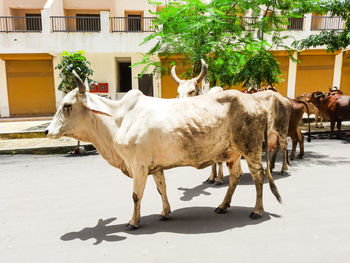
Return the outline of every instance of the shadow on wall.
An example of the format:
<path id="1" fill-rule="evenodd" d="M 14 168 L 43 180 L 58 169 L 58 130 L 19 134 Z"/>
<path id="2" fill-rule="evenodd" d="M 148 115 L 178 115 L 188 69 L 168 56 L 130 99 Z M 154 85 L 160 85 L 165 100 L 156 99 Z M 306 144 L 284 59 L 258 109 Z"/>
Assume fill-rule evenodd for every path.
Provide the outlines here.
<path id="1" fill-rule="evenodd" d="M 111 218 L 104 220 L 99 218 L 97 225 L 92 227 L 86 227 L 77 232 L 70 232 L 61 236 L 61 240 L 66 241 L 77 239 L 84 240 L 95 239 L 94 245 L 98 245 L 103 241 L 113 242 L 125 240 L 128 237 L 117 235 L 120 233 L 126 233 L 130 235 L 149 235 L 164 232 L 168 233 L 189 234 L 214 233 L 261 223 L 271 219 L 271 217 L 280 217 L 280 216 L 264 212 L 262 218 L 258 220 L 252 220 L 248 218 L 253 208 L 235 206 L 237 207 L 231 207 L 226 214 L 216 214 L 213 207 L 191 207 L 175 210 L 171 215 L 171 219 L 168 221 L 159 221 L 159 215 L 152 215 L 141 217 L 141 227 L 137 230 L 129 232 L 124 231 L 125 223 L 121 224 L 110 225 L 117 218 Z"/>

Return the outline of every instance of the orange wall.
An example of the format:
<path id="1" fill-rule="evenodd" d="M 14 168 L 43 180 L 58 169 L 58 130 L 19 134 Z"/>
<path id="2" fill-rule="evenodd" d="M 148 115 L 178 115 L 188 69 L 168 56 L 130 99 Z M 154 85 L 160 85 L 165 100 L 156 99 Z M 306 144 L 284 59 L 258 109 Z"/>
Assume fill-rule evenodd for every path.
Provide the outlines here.
<path id="1" fill-rule="evenodd" d="M 332 87 L 333 83 L 333 76 L 335 59 L 335 55 L 299 55 L 298 58 L 300 61 L 297 66 L 295 93 L 296 97 L 303 93 L 310 93 L 317 90 L 324 91 L 328 91 L 328 87 Z"/>
<path id="2" fill-rule="evenodd" d="M 340 88 L 346 95 L 350 95 L 350 52 L 348 53 L 343 55 L 342 73 L 341 77 L 341 81 Z"/>
<path id="3" fill-rule="evenodd" d="M 289 56 L 275 56 L 275 57 L 277 61 L 280 65 L 280 68 L 282 72 L 282 74 L 280 77 L 285 81 L 283 81 L 278 85 L 276 85 L 276 88 L 280 94 L 281 93 L 283 96 L 287 96 L 288 83 L 288 79 L 289 61 Z"/>

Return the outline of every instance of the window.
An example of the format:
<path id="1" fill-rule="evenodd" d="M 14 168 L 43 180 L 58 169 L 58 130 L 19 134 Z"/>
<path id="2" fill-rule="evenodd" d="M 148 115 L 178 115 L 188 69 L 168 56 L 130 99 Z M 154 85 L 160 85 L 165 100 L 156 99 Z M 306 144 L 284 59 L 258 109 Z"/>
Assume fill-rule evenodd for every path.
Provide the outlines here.
<path id="1" fill-rule="evenodd" d="M 141 15 L 128 15 L 128 31 L 141 31 Z"/>
<path id="2" fill-rule="evenodd" d="M 144 21 L 143 20 L 143 16 L 144 12 L 143 11 L 131 10 L 126 10 L 125 13 L 126 21 L 125 28 L 126 26 L 126 31 L 136 32 L 143 31 L 143 25 Z"/>
<path id="3" fill-rule="evenodd" d="M 288 29 L 291 30 L 303 30 L 304 18 L 289 18 L 288 21 L 289 22 Z"/>
<path id="4" fill-rule="evenodd" d="M 26 29 L 29 31 L 41 31 L 42 29 L 41 14 L 27 14 L 25 15 L 26 19 Z"/>
<path id="5" fill-rule="evenodd" d="M 98 14 L 77 14 L 76 17 L 76 30 L 79 31 L 85 31 L 97 32 L 101 30 L 100 21 L 100 15 Z"/>

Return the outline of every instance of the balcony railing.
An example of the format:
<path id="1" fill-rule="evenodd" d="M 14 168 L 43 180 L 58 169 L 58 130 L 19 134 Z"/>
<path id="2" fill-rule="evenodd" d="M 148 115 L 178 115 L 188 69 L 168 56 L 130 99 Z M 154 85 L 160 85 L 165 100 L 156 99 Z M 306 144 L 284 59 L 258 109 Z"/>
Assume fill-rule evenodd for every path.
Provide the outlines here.
<path id="1" fill-rule="evenodd" d="M 289 25 L 286 26 L 286 29 L 296 31 L 300 31 L 304 30 L 304 17 L 300 18 L 290 18 L 288 19 Z"/>
<path id="2" fill-rule="evenodd" d="M 153 32 L 155 31 L 153 27 L 152 26 L 153 17 L 138 17 L 132 16 L 134 17 L 111 17 L 110 20 L 110 28 L 111 32 Z"/>
<path id="3" fill-rule="evenodd" d="M 311 22 L 311 30 L 343 30 L 345 27 L 345 22 L 341 17 L 321 16 L 313 16 Z"/>
<path id="4" fill-rule="evenodd" d="M 0 16 L 0 32 L 40 32 L 42 31 L 42 27 L 41 16 L 39 15 L 37 16 Z"/>
<path id="5" fill-rule="evenodd" d="M 304 18 L 289 18 L 288 21 L 289 24 L 287 25 L 282 25 L 282 28 L 284 28 L 288 30 L 299 31 L 300 29 L 300 31 L 304 29 Z M 255 24 L 257 23 L 258 17 L 242 17 L 241 24 L 242 22 L 242 25 L 246 31 L 253 31 L 255 30 L 254 25 Z"/>
<path id="6" fill-rule="evenodd" d="M 100 17 L 98 16 L 94 17 L 88 16 L 51 16 L 51 31 L 54 32 L 97 32 L 101 31 L 101 26 Z"/>

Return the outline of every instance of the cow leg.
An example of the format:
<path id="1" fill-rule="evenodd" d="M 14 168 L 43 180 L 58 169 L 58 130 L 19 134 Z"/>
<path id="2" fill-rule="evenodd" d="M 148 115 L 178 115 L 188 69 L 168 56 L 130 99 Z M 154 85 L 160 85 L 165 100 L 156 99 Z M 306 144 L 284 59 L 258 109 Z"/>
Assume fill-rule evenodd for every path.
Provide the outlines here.
<path id="1" fill-rule="evenodd" d="M 148 175 L 148 170 L 142 167 L 138 167 L 138 168 L 132 170 L 133 180 L 133 194 L 132 196 L 134 204 L 134 208 L 132 218 L 126 226 L 125 226 L 127 230 L 134 230 L 138 228 L 139 227 L 140 217 L 140 206 L 146 182 Z"/>
<path id="2" fill-rule="evenodd" d="M 231 200 L 236 187 L 239 182 L 242 175 L 242 171 L 240 161 L 241 163 L 241 156 L 239 156 L 236 160 L 232 162 L 228 162 L 227 165 L 229 172 L 229 186 L 224 199 L 222 203 L 215 210 L 216 213 L 220 214 L 225 213 L 228 207 L 230 207 Z"/>
<path id="3" fill-rule="evenodd" d="M 281 175 L 282 175 L 288 171 L 288 164 L 287 147 L 288 145 L 286 137 L 282 136 L 280 136 L 279 139 L 279 143 L 283 156 L 282 164 Z"/>
<path id="4" fill-rule="evenodd" d="M 290 156 L 290 160 L 294 160 L 296 152 L 297 142 L 298 142 L 297 139 L 297 135 L 293 135 L 295 136 L 291 136 L 292 142 L 292 150 Z"/>
<path id="5" fill-rule="evenodd" d="M 161 196 L 163 207 L 163 209 L 161 213 L 161 217 L 160 220 L 164 221 L 168 219 L 171 211 L 170 210 L 170 206 L 167 198 L 166 187 L 165 179 L 163 171 L 160 171 L 153 174 L 154 181 L 156 182 L 157 188 L 158 191 Z"/>
<path id="6" fill-rule="evenodd" d="M 322 117 L 320 115 L 320 128 L 324 128 Z"/>
<path id="7" fill-rule="evenodd" d="M 218 162 L 217 165 L 218 163 L 218 174 L 216 180 L 215 178 L 216 184 L 217 185 L 222 185 L 223 183 L 223 166 L 222 162 Z"/>
<path id="8" fill-rule="evenodd" d="M 256 160 L 247 159 L 248 166 L 255 184 L 256 190 L 256 195 L 257 193 L 255 207 L 253 211 L 250 215 L 249 217 L 252 219 L 257 219 L 262 217 L 262 212 L 264 211 L 263 207 L 263 203 L 262 199 L 263 191 L 264 171 L 261 163 Z"/>
<path id="9" fill-rule="evenodd" d="M 211 174 L 210 177 L 204 182 L 206 183 L 213 184 L 215 181 L 216 176 L 217 178 L 216 163 L 215 163 L 211 166 L 212 168 Z"/>
<path id="10" fill-rule="evenodd" d="M 328 137 L 328 138 L 332 138 L 333 136 L 335 124 L 335 121 L 331 121 L 330 129 L 331 129 L 330 133 Z"/>
<path id="11" fill-rule="evenodd" d="M 337 137 L 340 138 L 342 137 L 341 126 L 341 121 L 339 120 L 338 119 L 337 124 L 338 133 Z"/>
<path id="12" fill-rule="evenodd" d="M 282 166 L 281 175 L 285 175 L 283 174 L 287 173 L 288 169 L 288 158 L 287 149 L 283 149 L 282 154 L 283 152 L 283 162 Z"/>
<path id="13" fill-rule="evenodd" d="M 270 162 L 270 170 L 272 173 L 272 171 L 275 167 L 275 163 L 278 151 L 278 147 L 277 147 L 271 151 L 274 151 L 272 152 L 272 156 Z"/>
<path id="14" fill-rule="evenodd" d="M 304 155 L 304 137 L 302 133 L 301 134 L 301 130 L 299 127 L 297 131 L 297 136 L 299 144 L 300 152 L 298 156 L 299 159 L 302 159 Z"/>

